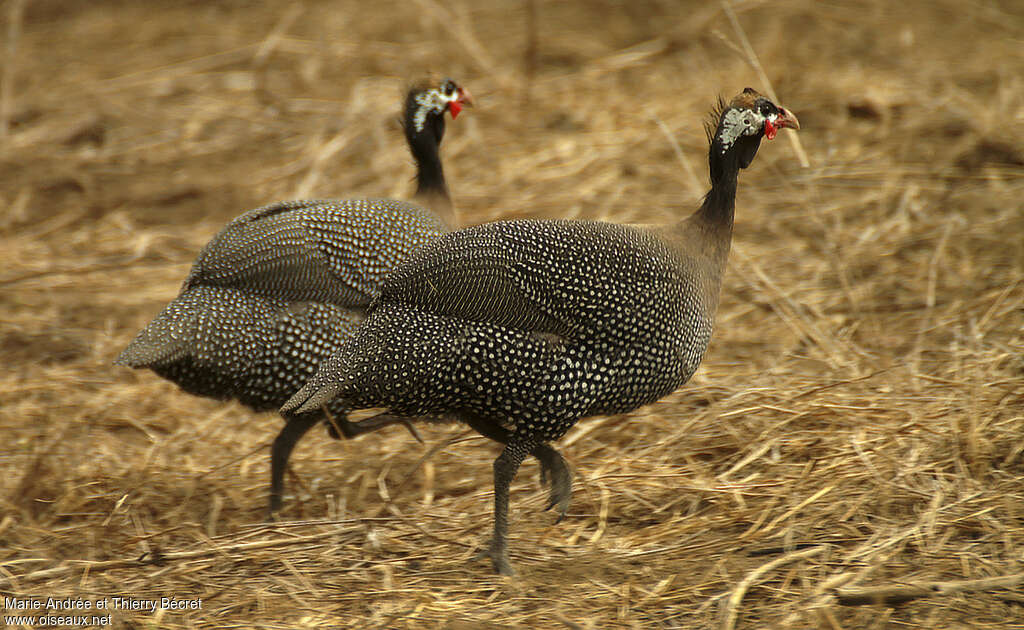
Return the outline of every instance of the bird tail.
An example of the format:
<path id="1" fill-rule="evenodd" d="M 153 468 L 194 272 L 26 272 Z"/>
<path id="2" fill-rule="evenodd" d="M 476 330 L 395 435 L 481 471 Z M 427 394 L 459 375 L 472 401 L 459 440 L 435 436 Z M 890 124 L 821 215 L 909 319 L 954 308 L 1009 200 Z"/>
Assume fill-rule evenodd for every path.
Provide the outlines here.
<path id="1" fill-rule="evenodd" d="M 172 363 L 190 354 L 192 344 L 190 340 L 195 337 L 195 331 L 200 325 L 201 312 L 199 305 L 188 299 L 183 300 L 179 297 L 165 308 L 159 315 L 137 334 L 133 341 L 115 359 L 114 364 L 135 368 L 143 368 Z"/>
<path id="2" fill-rule="evenodd" d="M 189 358 L 205 365 L 230 366 L 237 370 L 244 369 L 257 353 L 259 338 L 266 332 L 262 329 L 273 323 L 278 304 L 267 298 L 252 296 L 238 290 L 219 287 L 196 286 L 186 290 L 168 304 L 162 312 L 153 319 L 117 357 L 114 364 L 137 368 L 153 368 L 167 365 Z"/>
<path id="3" fill-rule="evenodd" d="M 312 378 L 282 406 L 280 410 L 282 414 L 300 414 L 315 411 L 335 398 L 343 388 L 343 383 L 339 376 L 344 370 L 344 360 L 336 353 L 322 363 Z"/>

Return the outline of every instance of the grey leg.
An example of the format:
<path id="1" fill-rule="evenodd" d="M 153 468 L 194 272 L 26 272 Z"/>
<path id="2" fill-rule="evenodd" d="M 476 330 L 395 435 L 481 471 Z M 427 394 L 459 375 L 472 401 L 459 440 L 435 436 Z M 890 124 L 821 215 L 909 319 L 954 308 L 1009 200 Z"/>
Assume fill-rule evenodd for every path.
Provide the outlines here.
<path id="1" fill-rule="evenodd" d="M 269 507 L 269 517 L 272 521 L 276 513 L 282 508 L 283 479 L 290 455 L 298 441 L 316 424 L 321 420 L 320 413 L 314 412 L 295 416 L 286 417 L 286 424 L 274 440 L 272 447 L 271 476 L 271 485 Z"/>
<path id="2" fill-rule="evenodd" d="M 546 482 L 550 476 L 550 486 L 549 502 L 546 509 L 558 506 L 558 515 L 556 524 L 563 520 L 570 502 L 572 491 L 572 478 L 570 469 L 561 454 L 547 444 L 539 444 L 529 453 L 539 460 L 541 467 L 541 476 L 542 482 Z"/>
<path id="3" fill-rule="evenodd" d="M 494 568 L 499 574 L 508 575 L 514 574 L 509 557 L 507 541 L 510 484 L 526 456 L 536 445 L 518 436 L 513 435 L 503 451 L 495 461 L 493 466 L 494 476 L 494 530 L 488 554 L 492 560 Z"/>
<path id="4" fill-rule="evenodd" d="M 572 495 L 572 482 L 571 471 L 564 459 L 554 448 L 547 444 L 541 443 L 535 445 L 528 453 L 537 458 L 541 466 L 541 483 L 551 482 L 549 498 L 549 503 L 546 509 L 558 506 L 558 518 L 556 523 L 561 521 L 565 515 Z M 461 417 L 470 427 L 486 437 L 502 444 L 508 444 L 513 434 L 496 422 L 474 415 L 466 414 Z"/>
<path id="5" fill-rule="evenodd" d="M 412 424 L 411 420 L 431 421 L 431 418 L 408 418 L 385 413 L 381 413 L 357 422 L 350 422 L 345 415 L 335 416 L 325 410 L 327 420 L 328 432 L 332 438 L 339 439 L 343 436 L 347 439 L 351 439 L 359 435 L 377 430 L 395 424 L 403 423 L 417 441 L 423 443 L 423 439 Z"/>

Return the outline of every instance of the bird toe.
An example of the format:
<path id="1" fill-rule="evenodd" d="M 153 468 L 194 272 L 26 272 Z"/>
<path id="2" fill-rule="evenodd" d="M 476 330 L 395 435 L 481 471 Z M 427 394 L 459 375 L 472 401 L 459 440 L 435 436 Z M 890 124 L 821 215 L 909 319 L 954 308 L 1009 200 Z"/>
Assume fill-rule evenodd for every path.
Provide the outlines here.
<path id="1" fill-rule="evenodd" d="M 475 562 L 486 559 L 490 559 L 495 572 L 501 575 L 508 576 L 514 576 L 515 572 L 512 566 L 507 550 L 498 549 L 492 539 L 474 555 L 473 560 Z"/>

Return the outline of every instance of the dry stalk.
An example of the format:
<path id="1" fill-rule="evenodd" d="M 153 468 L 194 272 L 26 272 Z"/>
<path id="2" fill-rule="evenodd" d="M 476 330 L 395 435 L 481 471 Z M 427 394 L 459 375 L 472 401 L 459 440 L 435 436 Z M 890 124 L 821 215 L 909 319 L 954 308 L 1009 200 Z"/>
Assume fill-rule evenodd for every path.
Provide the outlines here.
<path id="1" fill-rule="evenodd" d="M 299 2 L 288 6 L 282 14 L 280 18 L 255 51 L 252 60 L 254 66 L 259 67 L 264 66 L 267 60 L 280 46 L 285 39 L 285 35 L 305 9 Z"/>
<path id="2" fill-rule="evenodd" d="M 954 222 L 950 221 L 946 225 L 937 245 L 929 261 L 925 300 L 926 308 L 925 313 L 920 322 L 914 348 L 914 354 L 910 363 L 913 367 L 913 371 L 915 375 L 920 372 L 920 361 L 924 343 L 925 333 L 933 323 L 936 298 L 936 286 L 939 270 L 939 264 L 943 252 L 953 230 Z M 918 380 L 918 389 L 920 389 L 920 384 Z"/>
<path id="3" fill-rule="evenodd" d="M 868 605 L 877 605 L 884 606 L 895 605 L 921 598 L 946 596 L 955 594 L 1014 588 L 1024 583 L 1024 572 L 1010 575 L 968 580 L 937 582 L 927 582 L 869 587 L 841 588 L 835 590 L 837 600 L 840 604 L 849 606 Z"/>
<path id="4" fill-rule="evenodd" d="M 525 22 L 525 43 L 523 49 L 523 85 L 520 95 L 520 107 L 523 113 L 528 115 L 537 71 L 539 47 L 539 36 L 537 0 L 525 0 L 526 17 Z"/>
<path id="5" fill-rule="evenodd" d="M 818 546 L 789 553 L 765 564 L 750 573 L 739 582 L 722 606 L 720 615 L 722 620 L 721 625 L 722 630 L 734 630 L 739 613 L 739 607 L 748 590 L 756 583 L 761 580 L 763 576 L 779 567 L 820 554 L 826 550 L 827 546 Z"/>
<path id="6" fill-rule="evenodd" d="M 775 530 L 781 523 L 797 514 L 804 508 L 820 499 L 831 492 L 835 489 L 834 484 L 820 489 L 816 492 L 774 519 L 774 520 L 763 528 L 752 528 L 740 536 L 740 540 L 746 540 L 752 538 L 756 534 L 762 537 Z"/>
<path id="7" fill-rule="evenodd" d="M 661 36 L 648 41 L 628 47 L 589 63 L 585 71 L 595 77 L 608 73 L 616 72 L 635 67 L 640 67 L 651 58 L 665 53 L 669 47 L 669 41 Z"/>
<path id="8" fill-rule="evenodd" d="M 849 347 L 838 339 L 823 332 L 815 321 L 810 319 L 799 305 L 770 278 L 758 264 L 738 247 L 734 245 L 733 252 L 754 274 L 759 282 L 773 294 L 772 307 L 779 315 L 798 335 L 814 342 L 825 353 L 833 367 L 852 369 L 854 364 L 852 357 L 854 353 Z"/>
<path id="9" fill-rule="evenodd" d="M 343 132 L 339 133 L 326 142 L 321 142 L 319 147 L 315 151 L 309 169 L 306 175 L 292 193 L 293 197 L 299 199 L 310 198 L 319 185 L 321 178 L 331 159 L 337 154 L 345 149 L 352 139 L 352 134 Z"/>
<path id="10" fill-rule="evenodd" d="M 7 28 L 5 47 L 5 59 L 2 74 L 0 78 L 0 143 L 6 142 L 9 131 L 10 118 L 13 112 L 18 42 L 20 36 L 26 0 L 12 0 L 8 3 Z"/>
<path id="11" fill-rule="evenodd" d="M 756 72 L 770 99 L 775 102 L 779 101 L 771 82 L 766 74 L 762 65 L 735 13 L 729 0 L 721 0 L 723 8 L 740 41 L 744 55 L 751 66 Z M 802 167 L 809 168 L 810 162 L 799 136 L 795 133 L 788 133 L 788 137 Z"/>
<path id="12" fill-rule="evenodd" d="M 90 84 L 89 88 L 104 91 L 124 90 L 138 85 L 153 82 L 179 78 L 190 75 L 213 71 L 224 67 L 250 61 L 255 53 L 259 48 L 259 44 L 249 44 L 234 49 L 190 59 L 183 61 L 126 74 Z"/>
<path id="13" fill-rule="evenodd" d="M 148 564 L 159 564 L 207 558 L 283 547 L 321 541 L 337 535 L 346 528 L 336 527 L 327 531 L 303 536 L 294 536 L 280 539 L 223 545 L 209 538 L 212 548 L 190 551 L 159 553 L 155 555 L 105 561 L 69 560 L 66 564 L 48 569 L 40 570 L 16 576 L 8 573 L 7 577 L 0 581 L 0 586 L 21 589 L 21 584 L 64 577 L 78 570 L 87 571 L 92 574 L 117 569 L 144 566 Z M 0 568 L 6 572 L 7 563 L 2 563 Z M 359 522 L 359 518 L 347 522 Z"/>
<path id="14" fill-rule="evenodd" d="M 653 117 L 654 120 L 672 147 L 675 154 L 687 177 L 687 182 L 691 195 L 696 199 L 700 199 L 705 192 L 702 184 L 689 160 L 687 160 L 678 141 L 667 125 L 658 117 Z"/>
<path id="15" fill-rule="evenodd" d="M 475 35 L 471 26 L 466 19 L 458 17 L 435 0 L 415 0 L 416 4 L 422 9 L 431 14 L 437 24 L 450 33 L 469 54 L 482 73 L 497 81 L 506 90 L 509 86 L 509 82 L 493 57 Z"/>

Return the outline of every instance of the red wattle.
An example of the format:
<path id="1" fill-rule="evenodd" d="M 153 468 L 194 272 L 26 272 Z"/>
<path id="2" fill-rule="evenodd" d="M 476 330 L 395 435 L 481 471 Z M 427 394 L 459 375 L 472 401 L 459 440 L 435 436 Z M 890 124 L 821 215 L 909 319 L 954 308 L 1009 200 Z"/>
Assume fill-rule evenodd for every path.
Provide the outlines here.
<path id="1" fill-rule="evenodd" d="M 777 133 L 777 129 L 770 120 L 765 120 L 765 137 L 769 140 L 773 140 Z"/>
<path id="2" fill-rule="evenodd" d="M 449 110 L 451 114 L 453 121 L 461 111 L 462 107 L 458 102 L 454 101 L 449 103 Z"/>

